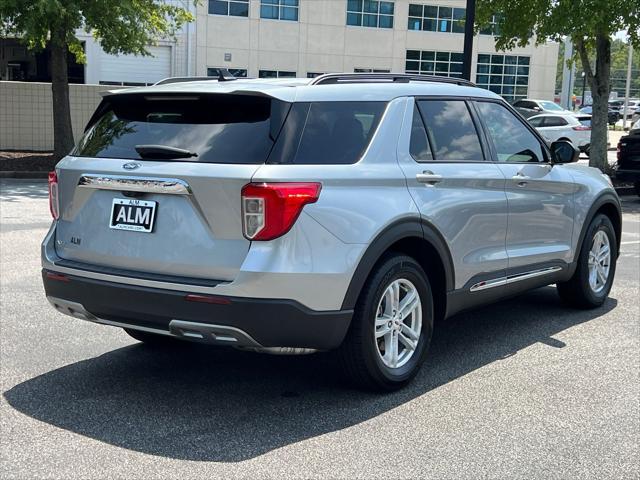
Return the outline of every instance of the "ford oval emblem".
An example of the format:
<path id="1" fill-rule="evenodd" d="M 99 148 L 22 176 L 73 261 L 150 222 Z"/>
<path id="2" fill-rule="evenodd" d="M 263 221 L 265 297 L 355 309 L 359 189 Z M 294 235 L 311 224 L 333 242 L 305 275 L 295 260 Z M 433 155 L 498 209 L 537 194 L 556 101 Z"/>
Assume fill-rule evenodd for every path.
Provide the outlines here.
<path id="1" fill-rule="evenodd" d="M 126 170 L 134 170 L 140 168 L 142 165 L 140 163 L 134 162 L 127 162 L 129 163 L 125 163 L 122 168 Z"/>

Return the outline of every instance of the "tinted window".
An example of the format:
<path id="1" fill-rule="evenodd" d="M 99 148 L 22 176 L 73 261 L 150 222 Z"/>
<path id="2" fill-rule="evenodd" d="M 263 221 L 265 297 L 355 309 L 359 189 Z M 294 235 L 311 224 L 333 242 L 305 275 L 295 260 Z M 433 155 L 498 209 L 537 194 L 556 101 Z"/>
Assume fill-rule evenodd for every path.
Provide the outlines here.
<path id="1" fill-rule="evenodd" d="M 541 127 L 544 121 L 545 117 L 535 117 L 537 118 L 532 118 L 528 119 L 528 120 L 532 126 L 537 127 Z"/>
<path id="2" fill-rule="evenodd" d="M 549 116 L 545 118 L 544 126 L 547 127 L 552 127 L 565 126 L 567 125 L 567 121 L 561 117 Z"/>
<path id="3" fill-rule="evenodd" d="M 478 135 L 469 111 L 464 101 L 452 100 L 422 100 L 418 102 L 427 130 L 427 134 L 435 160 L 443 160 L 447 161 L 456 160 L 464 161 L 483 160 L 483 155 Z"/>
<path id="4" fill-rule="evenodd" d="M 141 159 L 135 147 L 139 145 L 160 145 L 188 150 L 198 155 L 187 160 L 210 163 L 263 163 L 267 158 L 290 104 L 264 97 L 233 95 L 186 95 L 180 96 L 138 95 L 119 95 L 111 98 L 98 109 L 99 117 L 84 134 L 74 152 L 78 156 L 131 159 Z"/>
<path id="5" fill-rule="evenodd" d="M 584 126 L 591 127 L 591 118 L 590 116 L 588 117 L 577 117 L 577 119 L 580 123 L 580 124 Z"/>
<path id="6" fill-rule="evenodd" d="M 478 102 L 477 105 L 496 150 L 498 161 L 503 162 L 539 162 L 544 161 L 541 145 L 536 136 L 513 114 L 504 106 L 498 103 Z"/>
<path id="7" fill-rule="evenodd" d="M 423 162 L 433 160 L 432 152 L 428 140 L 426 130 L 417 106 L 414 110 L 410 142 L 410 153 L 415 160 L 419 162 Z"/>
<path id="8" fill-rule="evenodd" d="M 282 130 L 277 143 L 269 158 L 269 163 L 322 164 L 352 164 L 358 161 L 370 142 L 384 111 L 386 103 L 382 102 L 319 102 L 315 103 L 298 103 L 294 104 Z"/>

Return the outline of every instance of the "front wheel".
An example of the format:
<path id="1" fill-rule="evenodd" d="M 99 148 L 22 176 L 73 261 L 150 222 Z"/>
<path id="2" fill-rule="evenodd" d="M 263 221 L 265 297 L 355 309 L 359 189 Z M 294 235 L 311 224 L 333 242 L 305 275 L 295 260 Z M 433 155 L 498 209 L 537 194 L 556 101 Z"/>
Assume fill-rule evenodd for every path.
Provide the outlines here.
<path id="1" fill-rule="evenodd" d="M 599 214 L 593 219 L 586 232 L 577 261 L 578 263 L 574 275 L 566 282 L 557 284 L 558 293 L 564 301 L 579 308 L 594 308 L 603 304 L 611 289 L 615 273 L 617 256 L 617 242 L 613 226 L 609 218 L 603 214 Z"/>
<path id="2" fill-rule="evenodd" d="M 400 254 L 392 254 L 384 258 L 372 272 L 363 289 L 356 306 L 350 330 L 340 351 L 345 372 L 356 385 L 367 389 L 388 391 L 400 388 L 409 382 L 417 373 L 427 353 L 433 329 L 433 297 L 428 279 L 422 268 L 413 258 Z"/>

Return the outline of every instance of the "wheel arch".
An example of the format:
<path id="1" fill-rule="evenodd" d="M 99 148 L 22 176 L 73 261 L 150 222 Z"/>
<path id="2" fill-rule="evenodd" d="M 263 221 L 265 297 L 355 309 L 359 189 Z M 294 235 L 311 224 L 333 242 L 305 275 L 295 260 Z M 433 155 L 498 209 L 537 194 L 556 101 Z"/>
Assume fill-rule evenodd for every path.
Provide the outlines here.
<path id="1" fill-rule="evenodd" d="M 622 231 L 622 216 L 620 202 L 616 194 L 610 191 L 607 191 L 600 194 L 591 205 L 583 222 L 578 240 L 576 244 L 576 252 L 574 256 L 574 260 L 570 269 L 571 276 L 577 267 L 577 260 L 588 228 L 596 215 L 603 214 L 607 216 L 613 224 L 616 237 L 616 259 L 619 255 Z"/>
<path id="2" fill-rule="evenodd" d="M 417 218 L 398 220 L 388 226 L 376 236 L 363 255 L 353 275 L 342 305 L 342 309 L 354 309 L 366 281 L 370 274 L 386 253 L 391 252 L 404 253 L 416 259 L 428 275 L 434 296 L 434 306 L 436 319 L 444 318 L 446 310 L 446 293 L 454 289 L 455 281 L 453 262 L 450 251 L 445 240 L 439 231 L 431 224 L 425 220 Z"/>

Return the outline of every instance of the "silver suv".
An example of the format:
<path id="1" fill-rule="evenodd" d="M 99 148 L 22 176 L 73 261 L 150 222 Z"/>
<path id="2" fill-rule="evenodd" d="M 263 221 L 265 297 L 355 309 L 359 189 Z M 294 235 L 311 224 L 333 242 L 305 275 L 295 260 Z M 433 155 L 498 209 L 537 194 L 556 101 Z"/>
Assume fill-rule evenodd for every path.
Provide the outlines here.
<path id="1" fill-rule="evenodd" d="M 81 319 L 124 328 L 132 337 L 150 344 L 170 344 L 182 339 L 276 353 L 302 353 L 338 349 L 346 372 L 358 385 L 383 390 L 401 387 L 414 376 L 427 354 L 435 320 L 554 282 L 562 299 L 580 308 L 598 307 L 605 301 L 613 282 L 621 230 L 620 203 L 608 177 L 593 168 L 576 164 L 578 153 L 570 143 L 556 141 L 549 149 L 538 133 L 498 96 L 462 80 L 393 74 L 331 74 L 312 79 L 167 82 L 154 86 L 106 93 L 77 146 L 50 174 L 50 204 L 54 222 L 42 245 L 43 277 L 47 298 L 58 311 Z"/>

